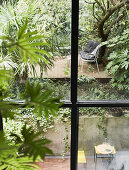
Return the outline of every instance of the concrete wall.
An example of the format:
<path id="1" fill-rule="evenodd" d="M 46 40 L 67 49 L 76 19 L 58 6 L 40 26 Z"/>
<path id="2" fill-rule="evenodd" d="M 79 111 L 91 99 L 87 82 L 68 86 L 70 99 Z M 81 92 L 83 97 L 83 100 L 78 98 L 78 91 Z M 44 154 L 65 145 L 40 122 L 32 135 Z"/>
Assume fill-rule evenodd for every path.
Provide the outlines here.
<path id="1" fill-rule="evenodd" d="M 84 116 L 79 118 L 79 149 L 84 149 L 87 155 L 91 155 L 93 154 L 94 146 L 103 142 L 105 142 L 105 140 L 103 136 L 102 131 L 99 130 L 97 126 L 99 122 L 99 119 L 96 117 L 88 117 Z M 111 118 L 107 118 L 106 126 L 107 128 L 108 138 L 108 142 L 114 145 L 117 151 L 118 150 L 129 150 L 129 119 L 124 117 L 109 117 Z M 64 147 L 64 143 L 63 138 L 65 138 L 66 134 L 65 127 L 68 127 L 69 131 L 68 133 L 69 139 L 68 141 L 70 145 L 70 127 L 69 123 L 64 125 L 61 123 L 57 123 L 59 124 L 55 124 L 57 130 L 55 132 L 51 130 L 49 130 L 46 136 L 48 138 L 53 141 L 52 144 L 49 145 L 50 147 L 56 155 L 59 155 L 63 153 Z"/>
<path id="2" fill-rule="evenodd" d="M 116 150 L 129 150 L 129 119 L 128 119 L 124 117 L 113 117 L 107 118 L 106 126 L 108 135 L 108 137 L 106 141 L 104 137 L 102 131 L 97 128 L 99 121 L 100 120 L 96 117 L 80 117 L 79 122 L 79 148 L 83 148 L 86 152 L 88 155 L 93 154 L 94 146 L 102 143 L 105 142 L 105 141 L 115 146 Z"/>
<path id="3" fill-rule="evenodd" d="M 70 126 L 70 122 L 64 123 L 64 124 L 60 122 L 57 123 L 56 122 L 54 126 L 56 127 L 53 129 L 49 129 L 45 136 L 46 136 L 46 138 L 51 140 L 53 142 L 47 146 L 52 149 L 52 150 L 55 155 L 63 155 L 63 154 L 65 150 L 65 146 L 64 137 L 65 139 L 67 134 L 68 136 L 68 144 L 70 147 L 70 140 L 71 136 L 70 131 L 71 131 Z M 71 154 L 70 153 L 69 150 L 66 154 L 67 155 Z M 69 129 L 68 130 L 68 133 L 67 130 L 65 128 Z"/>

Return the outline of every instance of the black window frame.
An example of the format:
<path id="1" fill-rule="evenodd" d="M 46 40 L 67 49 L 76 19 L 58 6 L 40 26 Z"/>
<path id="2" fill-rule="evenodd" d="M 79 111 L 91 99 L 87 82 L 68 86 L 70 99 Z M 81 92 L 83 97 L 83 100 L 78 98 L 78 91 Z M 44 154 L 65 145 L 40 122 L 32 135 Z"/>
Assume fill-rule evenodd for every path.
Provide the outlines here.
<path id="1" fill-rule="evenodd" d="M 97 100 L 85 101 L 78 101 L 77 98 L 77 87 L 78 69 L 78 36 L 79 18 L 79 0 L 71 0 L 72 6 L 71 25 L 71 79 L 70 96 L 70 100 L 68 101 L 64 101 L 64 103 L 63 107 L 71 108 L 71 151 L 70 166 L 70 170 L 77 170 L 77 160 L 78 142 L 78 119 L 79 111 L 78 113 L 79 107 L 129 107 L 129 100 L 115 100 L 111 101 L 107 100 L 103 100 L 95 101 Z M 0 116 L 0 131 L 3 130 L 3 121 L 1 115 Z M 1 1 L 0 1 L 1 4 L 3 2 Z"/>
<path id="2" fill-rule="evenodd" d="M 78 129 L 79 111 L 78 113 L 79 107 L 129 107 L 129 100 L 101 100 L 95 101 L 97 100 L 85 101 L 78 101 L 77 98 L 77 88 L 78 70 L 78 37 L 79 19 L 79 0 L 71 0 L 72 6 L 71 25 L 71 78 L 70 85 L 71 83 L 70 92 L 70 100 L 68 101 L 64 101 L 64 103 L 63 107 L 67 107 L 71 108 L 71 149 L 70 166 L 70 170 L 77 170 L 77 160 L 78 142 Z"/>

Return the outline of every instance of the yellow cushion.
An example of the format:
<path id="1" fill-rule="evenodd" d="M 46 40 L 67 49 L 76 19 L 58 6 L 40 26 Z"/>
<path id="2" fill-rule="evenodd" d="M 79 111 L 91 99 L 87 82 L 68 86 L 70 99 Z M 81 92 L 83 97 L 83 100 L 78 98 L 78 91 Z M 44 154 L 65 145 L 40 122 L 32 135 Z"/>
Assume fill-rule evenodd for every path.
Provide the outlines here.
<path id="1" fill-rule="evenodd" d="M 86 163 L 86 160 L 84 151 L 82 150 L 83 151 L 78 151 L 78 163 Z"/>

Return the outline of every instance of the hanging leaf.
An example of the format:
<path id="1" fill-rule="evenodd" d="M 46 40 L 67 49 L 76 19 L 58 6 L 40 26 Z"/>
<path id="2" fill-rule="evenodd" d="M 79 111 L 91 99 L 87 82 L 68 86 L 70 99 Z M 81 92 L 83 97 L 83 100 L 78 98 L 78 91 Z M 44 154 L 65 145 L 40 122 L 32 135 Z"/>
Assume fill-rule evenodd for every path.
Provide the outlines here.
<path id="1" fill-rule="evenodd" d="M 1 151 L 0 158 L 0 169 L 13 170 L 21 169 L 22 170 L 26 170 L 26 169 L 30 170 L 34 170 L 35 168 L 39 168 L 38 166 L 30 162 L 34 161 L 32 159 L 27 157 L 23 157 L 23 153 L 22 155 L 20 155 L 17 153 L 18 147 L 17 145 L 13 146 L 15 145 L 9 145 L 9 143 L 4 137 L 4 133 L 0 132 L 0 153 Z"/>
<path id="2" fill-rule="evenodd" d="M 40 83 L 31 83 L 27 82 L 26 84 L 25 93 L 21 95 L 23 99 L 24 99 L 27 106 L 28 107 L 33 107 L 34 109 L 34 113 L 38 115 L 39 116 L 41 116 L 43 113 L 45 117 L 48 118 L 49 114 L 50 113 L 54 115 L 58 112 L 59 108 L 63 103 L 61 102 L 60 101 L 61 98 L 59 97 L 52 97 L 52 91 L 48 90 L 45 91 L 41 90 L 41 86 Z"/>
<path id="3" fill-rule="evenodd" d="M 40 156 L 43 160 L 46 154 L 53 154 L 53 153 L 50 149 L 45 146 L 48 144 L 50 144 L 50 140 L 46 139 L 47 138 L 42 139 L 41 137 L 42 131 L 36 133 L 32 128 L 32 127 L 27 128 L 26 124 L 25 124 L 22 129 L 21 131 L 22 137 L 24 139 L 21 139 L 18 135 L 14 134 L 11 134 L 11 136 L 15 137 L 15 140 L 17 144 L 21 144 L 19 148 L 19 152 L 24 154 L 24 156 L 28 156 L 33 158 L 33 161 L 35 161 L 37 157 L 39 157 Z"/>

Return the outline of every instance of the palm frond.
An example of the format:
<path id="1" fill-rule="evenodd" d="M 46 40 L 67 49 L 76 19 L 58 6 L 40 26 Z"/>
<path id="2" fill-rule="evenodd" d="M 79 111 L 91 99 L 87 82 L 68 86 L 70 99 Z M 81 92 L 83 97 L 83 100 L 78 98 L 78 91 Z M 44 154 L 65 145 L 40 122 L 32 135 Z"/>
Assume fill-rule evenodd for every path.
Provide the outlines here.
<path id="1" fill-rule="evenodd" d="M 0 101 L 0 112 L 3 118 L 7 118 L 14 119 L 14 118 L 15 113 L 16 115 L 15 110 L 18 108 L 12 104 L 12 103 L 4 101 Z"/>
<path id="2" fill-rule="evenodd" d="M 1 27 L 4 29 L 6 29 L 6 25 L 7 26 L 9 22 L 12 23 L 12 24 L 17 26 L 18 27 L 16 20 L 16 14 L 15 16 L 14 6 L 8 1 L 7 3 L 5 0 L 5 3 L 4 1 L 0 7 L 0 19 Z"/>
<path id="3" fill-rule="evenodd" d="M 1 52 L 0 61 L 0 68 L 9 70 L 10 69 L 15 68 L 16 70 L 18 66 L 17 63 L 13 62 L 12 60 L 12 56 L 8 54 L 9 55 L 4 56 Z"/>
<path id="4" fill-rule="evenodd" d="M 10 43 L 7 44 L 7 47 L 11 50 L 9 51 L 13 51 L 17 49 L 19 52 L 20 57 L 21 57 L 23 62 L 27 63 L 29 60 L 32 63 L 38 63 L 39 61 L 40 60 L 47 64 L 48 64 L 48 59 L 47 61 L 46 56 L 50 58 L 52 58 L 51 57 L 50 53 L 43 49 L 38 48 L 45 45 L 49 45 L 44 41 L 42 42 L 40 41 L 39 43 L 39 40 L 43 40 L 41 39 L 45 37 L 43 36 L 38 34 L 36 31 L 27 33 L 27 19 L 26 21 L 21 27 L 18 32 L 17 36 L 17 40 L 14 40 L 10 37 L 6 36 L 2 36 L 0 37 L 2 40 L 6 40 Z M 37 41 L 38 39 L 38 43 Z"/>
<path id="5" fill-rule="evenodd" d="M 8 170 L 27 170 L 25 169 L 30 170 L 34 170 L 36 168 L 40 169 L 39 166 L 38 166 L 35 164 L 30 162 L 34 161 L 30 158 L 26 157 L 20 157 L 18 158 L 16 154 L 15 157 L 6 157 L 6 160 L 5 158 L 2 162 L 1 160 L 0 167 L 0 168 Z"/>

